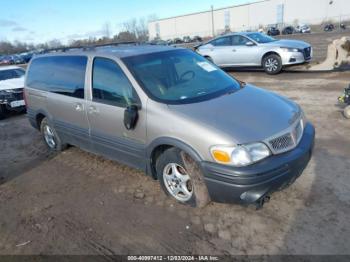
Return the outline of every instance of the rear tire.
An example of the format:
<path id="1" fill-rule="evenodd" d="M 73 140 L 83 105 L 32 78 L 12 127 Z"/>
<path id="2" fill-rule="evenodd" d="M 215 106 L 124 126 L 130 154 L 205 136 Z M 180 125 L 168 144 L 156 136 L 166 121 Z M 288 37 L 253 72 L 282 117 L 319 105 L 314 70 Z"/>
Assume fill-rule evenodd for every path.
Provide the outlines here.
<path id="1" fill-rule="evenodd" d="M 46 117 L 41 121 L 40 128 L 40 130 L 43 137 L 45 143 L 48 147 L 50 150 L 57 151 L 63 151 L 67 146 L 67 144 L 62 143 L 62 141 L 53 127 L 52 124 L 51 125 Z"/>
<path id="2" fill-rule="evenodd" d="M 282 62 L 280 56 L 279 56 L 275 54 L 271 54 L 264 57 L 262 63 L 264 69 L 267 74 L 274 75 L 280 73 L 282 70 Z"/>
<path id="3" fill-rule="evenodd" d="M 2 104 L 0 106 L 0 120 L 5 119 L 7 112 L 6 106 Z"/>
<path id="4" fill-rule="evenodd" d="M 350 105 L 349 105 L 345 107 L 343 113 L 344 117 L 348 119 L 350 119 Z"/>
<path id="5" fill-rule="evenodd" d="M 181 203 L 196 207 L 205 207 L 210 201 L 210 199 L 207 188 L 204 181 L 203 176 L 198 165 L 189 155 L 177 148 L 170 148 L 163 152 L 158 158 L 156 164 L 157 177 L 163 190 L 167 195 L 172 197 Z"/>

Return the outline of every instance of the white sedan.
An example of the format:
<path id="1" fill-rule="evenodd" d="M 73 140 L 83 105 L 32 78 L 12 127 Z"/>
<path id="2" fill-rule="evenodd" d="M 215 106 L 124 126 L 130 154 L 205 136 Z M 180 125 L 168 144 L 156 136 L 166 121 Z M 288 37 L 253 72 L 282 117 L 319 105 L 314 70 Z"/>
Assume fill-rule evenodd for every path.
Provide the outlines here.
<path id="1" fill-rule="evenodd" d="M 23 95 L 24 80 L 25 72 L 23 68 L 15 66 L 5 66 L 0 68 L 0 119 L 4 119 L 9 111 L 25 111 L 25 103 Z"/>

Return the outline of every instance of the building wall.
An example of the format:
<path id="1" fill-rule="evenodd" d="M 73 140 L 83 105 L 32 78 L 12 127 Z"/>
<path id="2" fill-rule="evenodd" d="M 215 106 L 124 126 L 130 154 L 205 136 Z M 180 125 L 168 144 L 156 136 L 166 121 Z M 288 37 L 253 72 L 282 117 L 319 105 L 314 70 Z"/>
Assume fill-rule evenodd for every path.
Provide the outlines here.
<path id="1" fill-rule="evenodd" d="M 257 30 L 260 27 L 278 23 L 290 24 L 299 23 L 318 24 L 328 20 L 333 20 L 335 23 L 343 20 L 350 20 L 350 0 L 333 0 L 333 4 L 329 4 L 331 0 L 264 0 L 253 3 L 237 6 L 233 6 L 214 10 L 213 15 L 211 11 L 202 12 L 153 21 L 148 24 L 150 39 L 154 39 L 158 36 L 165 40 L 177 37 L 191 36 L 192 37 L 196 35 L 203 37 L 213 36 L 212 27 L 212 14 L 214 18 L 214 35 L 218 35 L 228 29 L 232 31 Z"/>

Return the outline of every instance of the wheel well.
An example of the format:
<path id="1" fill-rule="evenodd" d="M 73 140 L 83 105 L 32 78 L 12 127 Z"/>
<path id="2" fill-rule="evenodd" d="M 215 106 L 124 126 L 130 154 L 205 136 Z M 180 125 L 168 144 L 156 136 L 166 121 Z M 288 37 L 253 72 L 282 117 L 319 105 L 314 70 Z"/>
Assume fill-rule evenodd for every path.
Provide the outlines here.
<path id="1" fill-rule="evenodd" d="M 156 179 L 157 179 L 156 170 L 156 163 L 157 159 L 162 153 L 168 149 L 174 147 L 171 145 L 160 145 L 153 149 L 151 156 L 151 168 L 152 176 Z"/>
<path id="2" fill-rule="evenodd" d="M 276 55 L 280 57 L 280 56 L 277 52 L 271 51 L 266 53 L 265 53 L 262 58 L 261 61 L 261 65 L 263 65 L 263 62 L 264 58 L 268 56 L 274 54 L 272 55 Z"/>
<path id="3" fill-rule="evenodd" d="M 42 121 L 46 116 L 43 114 L 39 113 L 36 117 L 36 123 L 39 130 L 40 130 L 41 123 Z"/>

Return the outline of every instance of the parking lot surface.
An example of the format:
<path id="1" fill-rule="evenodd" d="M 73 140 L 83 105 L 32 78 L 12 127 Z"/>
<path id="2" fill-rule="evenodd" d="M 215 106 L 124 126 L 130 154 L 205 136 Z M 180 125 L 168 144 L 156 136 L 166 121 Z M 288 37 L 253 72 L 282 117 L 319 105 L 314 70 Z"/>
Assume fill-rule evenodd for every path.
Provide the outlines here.
<path id="1" fill-rule="evenodd" d="M 213 203 L 202 209 L 196 209 L 179 204 L 167 198 L 161 190 L 158 182 L 138 171 L 72 147 L 58 154 L 48 152 L 38 132 L 31 127 L 24 115 L 14 115 L 0 122 L 0 184 L 0 254 L 98 254 L 102 255 L 125 254 L 226 254 L 349 254 L 350 215 L 350 121 L 343 118 L 341 110 L 337 105 L 337 97 L 350 80 L 350 72 L 316 73 L 299 73 L 287 72 L 272 77 L 260 72 L 231 72 L 239 79 L 273 91 L 291 98 L 302 106 L 308 119 L 314 123 L 317 132 L 314 153 L 310 163 L 300 178 L 291 186 L 283 191 L 273 194 L 270 202 L 257 212 L 254 207 Z"/>

